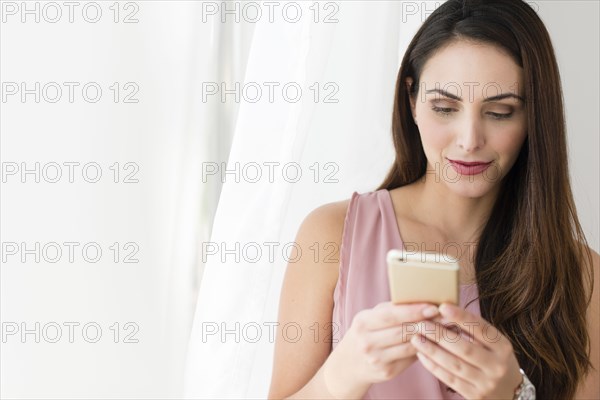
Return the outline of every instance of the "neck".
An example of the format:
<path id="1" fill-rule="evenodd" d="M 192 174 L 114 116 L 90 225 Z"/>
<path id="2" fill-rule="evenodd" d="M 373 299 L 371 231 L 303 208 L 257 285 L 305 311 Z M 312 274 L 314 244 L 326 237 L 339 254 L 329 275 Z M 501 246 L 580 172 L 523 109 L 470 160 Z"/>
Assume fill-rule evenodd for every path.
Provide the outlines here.
<path id="1" fill-rule="evenodd" d="M 482 229 L 490 214 L 499 190 L 499 185 L 481 197 L 468 197 L 460 195 L 450 190 L 443 181 L 438 181 L 430 175 L 426 175 L 415 184 L 414 196 L 411 207 L 424 223 L 437 229 L 450 241 L 461 243 L 473 242 L 477 241 Z"/>

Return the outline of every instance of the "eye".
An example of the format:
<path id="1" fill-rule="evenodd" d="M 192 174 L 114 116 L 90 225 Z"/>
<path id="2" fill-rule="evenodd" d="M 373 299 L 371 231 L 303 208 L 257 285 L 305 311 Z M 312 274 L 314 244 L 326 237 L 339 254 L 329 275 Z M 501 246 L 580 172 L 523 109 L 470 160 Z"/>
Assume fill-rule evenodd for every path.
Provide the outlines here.
<path id="1" fill-rule="evenodd" d="M 450 108 L 433 106 L 432 109 L 435 112 L 444 116 L 448 116 L 451 113 L 455 111 L 454 109 Z"/>
<path id="2" fill-rule="evenodd" d="M 499 120 L 507 119 L 511 117 L 513 113 L 514 112 L 506 113 L 499 113 L 489 112 L 488 114 L 492 116 L 492 118 Z"/>

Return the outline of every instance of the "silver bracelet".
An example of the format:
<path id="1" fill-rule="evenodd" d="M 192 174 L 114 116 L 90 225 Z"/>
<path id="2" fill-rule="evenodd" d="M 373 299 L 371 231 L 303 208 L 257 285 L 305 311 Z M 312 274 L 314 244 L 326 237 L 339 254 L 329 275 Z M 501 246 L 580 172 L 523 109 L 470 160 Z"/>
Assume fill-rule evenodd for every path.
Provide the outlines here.
<path id="1" fill-rule="evenodd" d="M 521 384 L 516 388 L 513 400 L 536 400 L 536 391 L 534 386 L 528 378 L 522 368 L 519 368 L 519 371 L 523 378 Z"/>

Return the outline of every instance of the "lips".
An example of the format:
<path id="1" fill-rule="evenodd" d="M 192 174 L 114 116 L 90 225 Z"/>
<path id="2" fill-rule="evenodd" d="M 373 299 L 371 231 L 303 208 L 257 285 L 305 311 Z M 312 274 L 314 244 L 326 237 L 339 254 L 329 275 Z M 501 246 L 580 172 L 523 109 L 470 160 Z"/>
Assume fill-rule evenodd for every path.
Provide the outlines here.
<path id="1" fill-rule="evenodd" d="M 469 162 L 460 160 L 456 160 L 448 159 L 451 163 L 455 163 L 460 164 L 467 166 L 486 165 L 491 163 L 491 160 L 490 162 L 480 161 L 473 161 Z"/>
<path id="2" fill-rule="evenodd" d="M 455 171 L 461 175 L 475 175 L 483 172 L 489 167 L 492 162 L 478 161 L 468 161 L 456 160 L 448 159 L 451 165 L 455 170 Z"/>

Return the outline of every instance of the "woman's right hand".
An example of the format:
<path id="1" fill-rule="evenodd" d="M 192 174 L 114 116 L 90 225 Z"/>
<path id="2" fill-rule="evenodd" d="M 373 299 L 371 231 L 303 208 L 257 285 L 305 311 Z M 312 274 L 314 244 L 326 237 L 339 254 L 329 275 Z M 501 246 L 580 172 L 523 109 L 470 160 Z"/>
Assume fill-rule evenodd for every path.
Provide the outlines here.
<path id="1" fill-rule="evenodd" d="M 359 312 L 354 317 L 350 327 L 340 342 L 330 355 L 324 374 L 327 386 L 332 394 L 343 393 L 349 379 L 353 382 L 367 386 L 372 384 L 389 380 L 398 375 L 416 360 L 416 350 L 410 342 L 412 335 L 418 331 L 418 322 L 437 316 L 439 311 L 435 305 L 424 303 L 402 304 L 394 304 L 390 302 L 383 302 L 370 309 L 366 309 Z"/>

